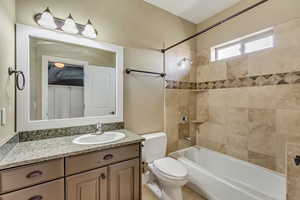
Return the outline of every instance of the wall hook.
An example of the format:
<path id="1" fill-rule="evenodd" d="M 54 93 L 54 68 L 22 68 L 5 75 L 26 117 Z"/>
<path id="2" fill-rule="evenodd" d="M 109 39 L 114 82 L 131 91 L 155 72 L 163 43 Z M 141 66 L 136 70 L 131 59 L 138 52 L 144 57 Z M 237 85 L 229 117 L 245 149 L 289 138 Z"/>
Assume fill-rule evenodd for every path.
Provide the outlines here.
<path id="1" fill-rule="evenodd" d="M 8 68 L 8 73 L 10 77 L 11 75 L 15 74 L 15 80 L 16 88 L 21 91 L 25 89 L 26 79 L 25 81 L 25 76 L 23 72 L 24 71 L 19 71 L 15 70 L 11 67 Z M 22 85 L 20 85 L 20 77 L 22 81 Z"/>

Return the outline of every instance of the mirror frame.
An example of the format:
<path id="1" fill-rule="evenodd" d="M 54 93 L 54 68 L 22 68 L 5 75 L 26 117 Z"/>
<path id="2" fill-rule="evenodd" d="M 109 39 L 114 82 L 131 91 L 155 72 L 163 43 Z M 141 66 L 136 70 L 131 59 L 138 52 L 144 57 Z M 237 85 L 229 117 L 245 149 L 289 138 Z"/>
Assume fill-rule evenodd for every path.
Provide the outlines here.
<path id="1" fill-rule="evenodd" d="M 37 130 L 61 128 L 79 126 L 90 125 L 98 123 L 106 123 L 123 122 L 123 79 L 124 57 L 124 48 L 120 46 L 103 42 L 96 41 L 91 39 L 87 39 L 82 37 L 55 31 L 32 27 L 27 25 L 17 24 L 16 27 L 16 69 L 24 72 L 26 83 L 25 89 L 22 91 L 17 90 L 16 95 L 16 127 L 17 131 L 30 131 Z M 29 74 L 30 70 L 30 37 L 32 37 L 61 42 L 83 46 L 98 49 L 114 52 L 116 53 L 116 111 L 115 115 L 111 115 L 92 117 L 46 120 L 38 120 L 30 121 L 30 78 Z"/>

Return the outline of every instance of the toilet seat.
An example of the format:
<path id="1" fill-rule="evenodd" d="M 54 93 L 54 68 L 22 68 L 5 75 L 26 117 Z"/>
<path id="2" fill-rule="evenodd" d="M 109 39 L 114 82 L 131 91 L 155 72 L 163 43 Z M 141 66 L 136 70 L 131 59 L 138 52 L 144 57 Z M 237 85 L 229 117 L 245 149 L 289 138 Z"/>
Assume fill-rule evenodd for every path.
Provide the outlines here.
<path id="1" fill-rule="evenodd" d="M 165 176 L 166 178 L 178 180 L 186 179 L 188 172 L 184 165 L 183 165 L 178 161 L 172 158 L 168 157 L 164 158 L 157 160 L 154 161 L 153 165 L 161 175 Z"/>

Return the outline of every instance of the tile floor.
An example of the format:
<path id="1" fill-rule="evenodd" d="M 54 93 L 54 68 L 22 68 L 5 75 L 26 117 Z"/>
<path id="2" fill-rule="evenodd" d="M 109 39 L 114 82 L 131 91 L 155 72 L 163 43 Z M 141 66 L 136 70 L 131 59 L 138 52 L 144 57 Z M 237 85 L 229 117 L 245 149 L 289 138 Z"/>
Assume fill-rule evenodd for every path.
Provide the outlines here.
<path id="1" fill-rule="evenodd" d="M 184 187 L 183 190 L 183 200 L 206 200 L 203 198 L 199 195 L 193 191 L 186 187 Z M 143 186 L 143 200 L 159 200 L 159 199 L 155 197 L 153 193 L 145 186 Z"/>

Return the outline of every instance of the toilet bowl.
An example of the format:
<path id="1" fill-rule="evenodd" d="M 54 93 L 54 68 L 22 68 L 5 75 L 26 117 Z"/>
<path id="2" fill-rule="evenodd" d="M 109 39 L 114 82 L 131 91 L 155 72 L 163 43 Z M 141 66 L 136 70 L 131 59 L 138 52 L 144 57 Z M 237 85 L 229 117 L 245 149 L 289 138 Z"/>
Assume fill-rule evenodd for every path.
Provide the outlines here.
<path id="1" fill-rule="evenodd" d="M 144 162 L 148 163 L 151 178 L 147 182 L 146 184 L 154 193 L 160 200 L 182 200 L 182 186 L 186 184 L 188 179 L 188 172 L 186 168 L 178 161 L 170 157 L 165 157 L 166 145 L 166 133 L 158 133 L 154 134 L 142 135 L 146 139 L 144 143 L 144 147 L 142 151 L 143 157 Z"/>

